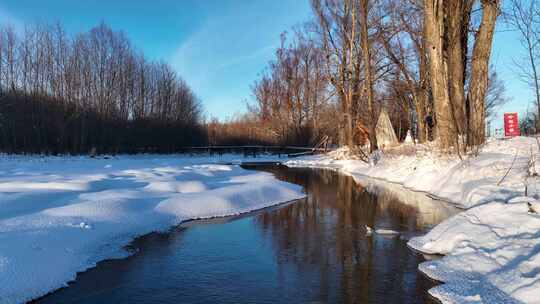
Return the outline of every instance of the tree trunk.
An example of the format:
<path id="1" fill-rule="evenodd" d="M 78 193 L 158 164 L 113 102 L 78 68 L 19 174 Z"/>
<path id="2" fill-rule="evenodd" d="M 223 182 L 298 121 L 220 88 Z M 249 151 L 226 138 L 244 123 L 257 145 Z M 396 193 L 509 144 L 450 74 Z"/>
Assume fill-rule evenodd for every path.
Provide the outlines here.
<path id="1" fill-rule="evenodd" d="M 349 148 L 353 148 L 354 144 L 353 139 L 353 130 L 352 110 L 353 90 L 352 75 L 354 67 L 354 43 L 356 39 L 356 9 L 355 0 L 352 0 L 350 9 L 351 15 L 351 30 L 349 38 L 349 42 L 348 51 L 349 55 L 348 62 L 348 69 L 344 77 L 348 80 L 347 98 L 346 121 L 346 128 L 347 144 Z M 346 4 L 348 4 L 348 0 Z"/>
<path id="2" fill-rule="evenodd" d="M 369 129 L 370 151 L 372 152 L 378 149 L 377 139 L 375 134 L 377 119 L 373 104 L 373 82 L 371 66 L 370 46 L 368 36 L 368 0 L 360 0 L 361 26 L 361 41 L 364 65 L 365 79 L 365 85 L 369 118 Z"/>
<path id="3" fill-rule="evenodd" d="M 445 48 L 448 52 L 447 56 L 448 60 L 449 80 L 449 95 L 453 121 L 456 127 L 457 134 L 464 134 L 466 129 L 466 112 L 465 107 L 464 72 L 465 68 L 463 59 L 463 55 L 467 53 L 467 45 L 462 45 L 463 31 L 463 22 L 469 19 L 465 15 L 465 0 L 453 0 L 446 3 L 448 28 L 447 37 L 446 41 L 447 45 Z"/>
<path id="4" fill-rule="evenodd" d="M 427 70 L 428 68 L 428 61 L 426 57 L 425 50 L 425 43 L 423 43 L 424 47 L 422 49 L 419 53 L 419 86 L 417 89 L 417 98 L 416 111 L 417 115 L 418 139 L 420 143 L 426 142 L 428 139 L 428 127 L 425 120 L 426 118 L 426 106 L 428 102 L 429 98 L 429 93 L 428 89 L 430 85 L 428 77 L 429 74 Z"/>
<path id="5" fill-rule="evenodd" d="M 426 109 L 429 99 L 429 91 L 430 83 L 428 70 L 429 68 L 429 61 L 427 55 L 426 31 L 425 21 L 424 19 L 422 26 L 422 36 L 421 43 L 417 44 L 419 72 L 419 78 L 417 92 L 417 99 L 416 110 L 417 114 L 418 140 L 422 143 L 428 140 L 428 127 L 425 120 L 427 115 L 427 109 Z"/>
<path id="6" fill-rule="evenodd" d="M 450 103 L 448 89 L 447 67 L 445 65 L 443 55 L 443 49 L 444 13 L 442 1 L 436 0 L 424 0 L 424 17 L 426 45 L 428 52 L 432 91 L 434 100 L 434 110 L 436 121 L 436 131 L 440 146 L 444 149 L 450 148 L 453 142 L 453 138 L 456 133 L 454 124 L 452 120 Z"/>
<path id="7" fill-rule="evenodd" d="M 488 84 L 488 74 L 489 62 L 495 25 L 499 7 L 499 0 L 482 0 L 482 19 L 475 41 L 471 63 L 471 75 L 468 96 L 470 104 L 470 123 L 469 143 L 473 146 L 478 146 L 485 142 L 485 97 Z"/>

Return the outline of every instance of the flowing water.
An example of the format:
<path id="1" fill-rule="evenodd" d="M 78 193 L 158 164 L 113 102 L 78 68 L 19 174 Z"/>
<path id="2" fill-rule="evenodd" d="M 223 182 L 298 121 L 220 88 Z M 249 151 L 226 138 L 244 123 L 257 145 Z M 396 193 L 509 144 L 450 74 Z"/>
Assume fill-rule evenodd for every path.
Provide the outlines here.
<path id="1" fill-rule="evenodd" d="M 98 266 L 78 275 L 76 281 L 65 288 L 39 299 L 35 303 L 424 303 L 432 301 L 426 291 L 436 284 L 418 272 L 417 266 L 425 257 L 408 249 L 406 242 L 410 237 L 420 234 L 449 216 L 456 213 L 456 209 L 442 202 L 429 199 L 421 194 L 410 192 L 392 184 L 383 184 L 366 179 L 357 184 L 352 178 L 329 170 L 287 168 L 278 166 L 256 167 L 271 172 L 281 179 L 302 185 L 309 196 L 305 199 L 242 216 L 202 221 L 187 222 L 168 233 L 154 233 L 135 240 L 131 247 L 138 252 L 129 258 L 100 262 Z M 373 234 L 368 233 L 366 226 L 372 228 Z"/>

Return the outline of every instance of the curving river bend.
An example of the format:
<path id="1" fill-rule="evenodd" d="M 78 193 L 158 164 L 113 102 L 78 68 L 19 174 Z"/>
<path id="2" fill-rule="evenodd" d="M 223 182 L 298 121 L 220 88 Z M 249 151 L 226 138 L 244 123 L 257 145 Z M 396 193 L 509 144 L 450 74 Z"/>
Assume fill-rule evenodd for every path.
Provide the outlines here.
<path id="1" fill-rule="evenodd" d="M 289 168 L 274 165 L 253 167 L 271 172 L 283 180 L 302 185 L 309 196 L 305 199 L 242 216 L 203 221 L 188 222 L 167 233 L 154 233 L 135 240 L 131 247 L 138 252 L 129 258 L 100 262 L 98 266 L 78 275 L 76 280 L 67 287 L 35 301 L 35 303 L 431 303 L 427 290 L 436 284 L 418 272 L 417 265 L 426 258 L 406 246 L 408 238 L 422 233 L 459 210 L 443 202 L 434 201 L 421 194 L 408 191 L 394 185 L 366 179 L 357 184 L 352 178 L 330 170 Z M 368 234 L 366 226 L 371 227 L 375 233 Z"/>

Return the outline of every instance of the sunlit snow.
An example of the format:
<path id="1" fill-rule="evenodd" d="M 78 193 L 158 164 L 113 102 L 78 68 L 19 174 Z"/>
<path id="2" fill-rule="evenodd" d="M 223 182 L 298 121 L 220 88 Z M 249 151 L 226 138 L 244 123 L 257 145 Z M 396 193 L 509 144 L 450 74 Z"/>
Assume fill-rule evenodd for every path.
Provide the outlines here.
<path id="1" fill-rule="evenodd" d="M 409 240 L 409 246 L 419 251 L 430 254 L 445 254 L 443 258 L 422 263 L 418 268 L 430 277 L 445 283 L 431 289 L 430 293 L 445 303 L 540 303 L 540 186 L 537 169 L 540 165 L 537 158 L 539 154 L 539 144 L 534 138 L 518 137 L 506 140 L 490 139 L 477 156 L 466 156 L 462 159 L 439 152 L 433 146 L 415 145 L 411 142 L 403 144 L 392 151 L 383 151 L 375 165 L 348 159 L 346 151 L 338 150 L 329 155 L 305 157 L 287 162 L 288 166 L 329 167 L 351 175 L 359 182 L 367 177 L 380 179 L 422 192 L 429 196 L 446 200 L 464 209 L 464 211 L 442 222 L 426 235 Z"/>
<path id="2" fill-rule="evenodd" d="M 216 164 L 215 159 L 188 157 L 124 157 L 105 159 L 76 158 L 72 157 L 64 158 L 14 157 L 2 156 L 0 160 L 0 303 L 20 303 L 40 296 L 65 285 L 69 281 L 75 279 L 76 273 L 91 267 L 101 260 L 126 256 L 127 252 L 124 248 L 134 237 L 154 231 L 163 231 L 186 220 L 238 214 L 304 197 L 301 187 L 276 180 L 271 174 L 245 170 L 237 166 Z"/>

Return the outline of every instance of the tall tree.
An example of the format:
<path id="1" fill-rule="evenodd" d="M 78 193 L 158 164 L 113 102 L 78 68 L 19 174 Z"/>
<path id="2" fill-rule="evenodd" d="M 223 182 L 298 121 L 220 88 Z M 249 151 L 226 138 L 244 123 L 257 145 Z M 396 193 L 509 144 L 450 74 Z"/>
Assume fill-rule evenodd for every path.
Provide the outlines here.
<path id="1" fill-rule="evenodd" d="M 378 26 L 377 30 L 380 44 L 383 46 L 388 58 L 395 66 L 399 74 L 398 78 L 402 78 L 405 85 L 401 87 L 395 86 L 392 80 L 388 84 L 393 89 L 400 89 L 407 91 L 398 93 L 402 96 L 411 96 L 415 114 L 416 135 L 419 142 L 425 142 L 428 137 L 426 124 L 427 108 L 429 101 L 430 82 L 428 76 L 428 61 L 425 47 L 423 13 L 423 7 L 415 1 L 404 2 L 400 0 L 387 0 L 383 12 L 388 18 L 379 18 Z"/>
<path id="2" fill-rule="evenodd" d="M 324 0 L 313 0 L 312 4 L 318 23 L 322 46 L 326 59 L 326 74 L 338 97 L 342 116 L 341 121 L 342 143 L 351 147 L 354 146 L 353 139 L 353 117 L 352 108 L 353 98 L 360 96 L 357 91 L 360 72 L 360 66 L 354 62 L 358 59 L 357 45 L 359 38 L 358 31 L 356 27 L 356 0 L 332 0 L 328 1 Z"/>
<path id="3" fill-rule="evenodd" d="M 467 119 L 466 114 L 465 91 L 465 74 L 467 59 L 468 47 L 466 38 L 469 34 L 468 29 L 473 0 L 453 0 L 445 2 L 446 16 L 447 20 L 445 40 L 445 58 L 447 58 L 447 65 L 449 77 L 449 94 L 452 118 L 457 133 L 461 135 L 465 135 Z"/>
<path id="4" fill-rule="evenodd" d="M 471 145 L 476 147 L 484 143 L 485 139 L 485 101 L 489 78 L 489 62 L 495 25 L 499 11 L 499 0 L 481 0 L 482 14 L 482 18 L 480 26 L 476 35 L 471 62 L 471 74 L 468 93 L 468 99 L 470 103 L 470 124 L 468 137 Z"/>
<path id="5" fill-rule="evenodd" d="M 467 68 L 467 38 L 471 11 L 473 2 L 466 0 L 447 1 L 429 0 L 424 0 L 424 23 L 426 27 L 425 37 L 428 49 L 431 80 L 438 137 L 442 148 L 447 150 L 452 147 L 458 152 L 466 150 L 466 144 L 460 140 L 460 136 L 466 134 L 468 146 L 477 147 L 485 141 L 485 99 L 488 85 L 489 69 L 489 63 L 494 29 L 498 13 L 499 5 L 499 0 L 481 0 L 482 18 L 474 40 L 473 52 L 470 62 L 470 75 L 468 81 L 467 99 L 463 98 Z M 467 107 L 466 100 L 468 104 L 468 112 L 465 116 Z M 464 131 L 466 125 L 468 132 Z"/>
<path id="6" fill-rule="evenodd" d="M 370 147 L 371 152 L 378 150 L 377 139 L 375 132 L 377 120 L 377 116 L 374 110 L 373 83 L 372 64 L 371 55 L 370 53 L 371 47 L 368 35 L 368 0 L 360 0 L 360 16 L 361 40 L 364 69 L 364 83 L 367 99 L 367 105 L 369 116 L 369 121 L 368 123 L 370 131 L 369 133 Z"/>
<path id="7" fill-rule="evenodd" d="M 444 58 L 444 45 L 443 41 L 444 37 L 445 21 L 445 14 L 444 1 L 436 0 L 424 0 L 424 21 L 426 46 L 429 56 L 429 69 L 431 77 L 431 85 L 433 94 L 435 118 L 436 118 L 437 137 L 443 149 L 448 149 L 453 145 L 456 132 L 454 121 L 452 117 L 449 92 L 449 84 L 446 64 Z"/>

